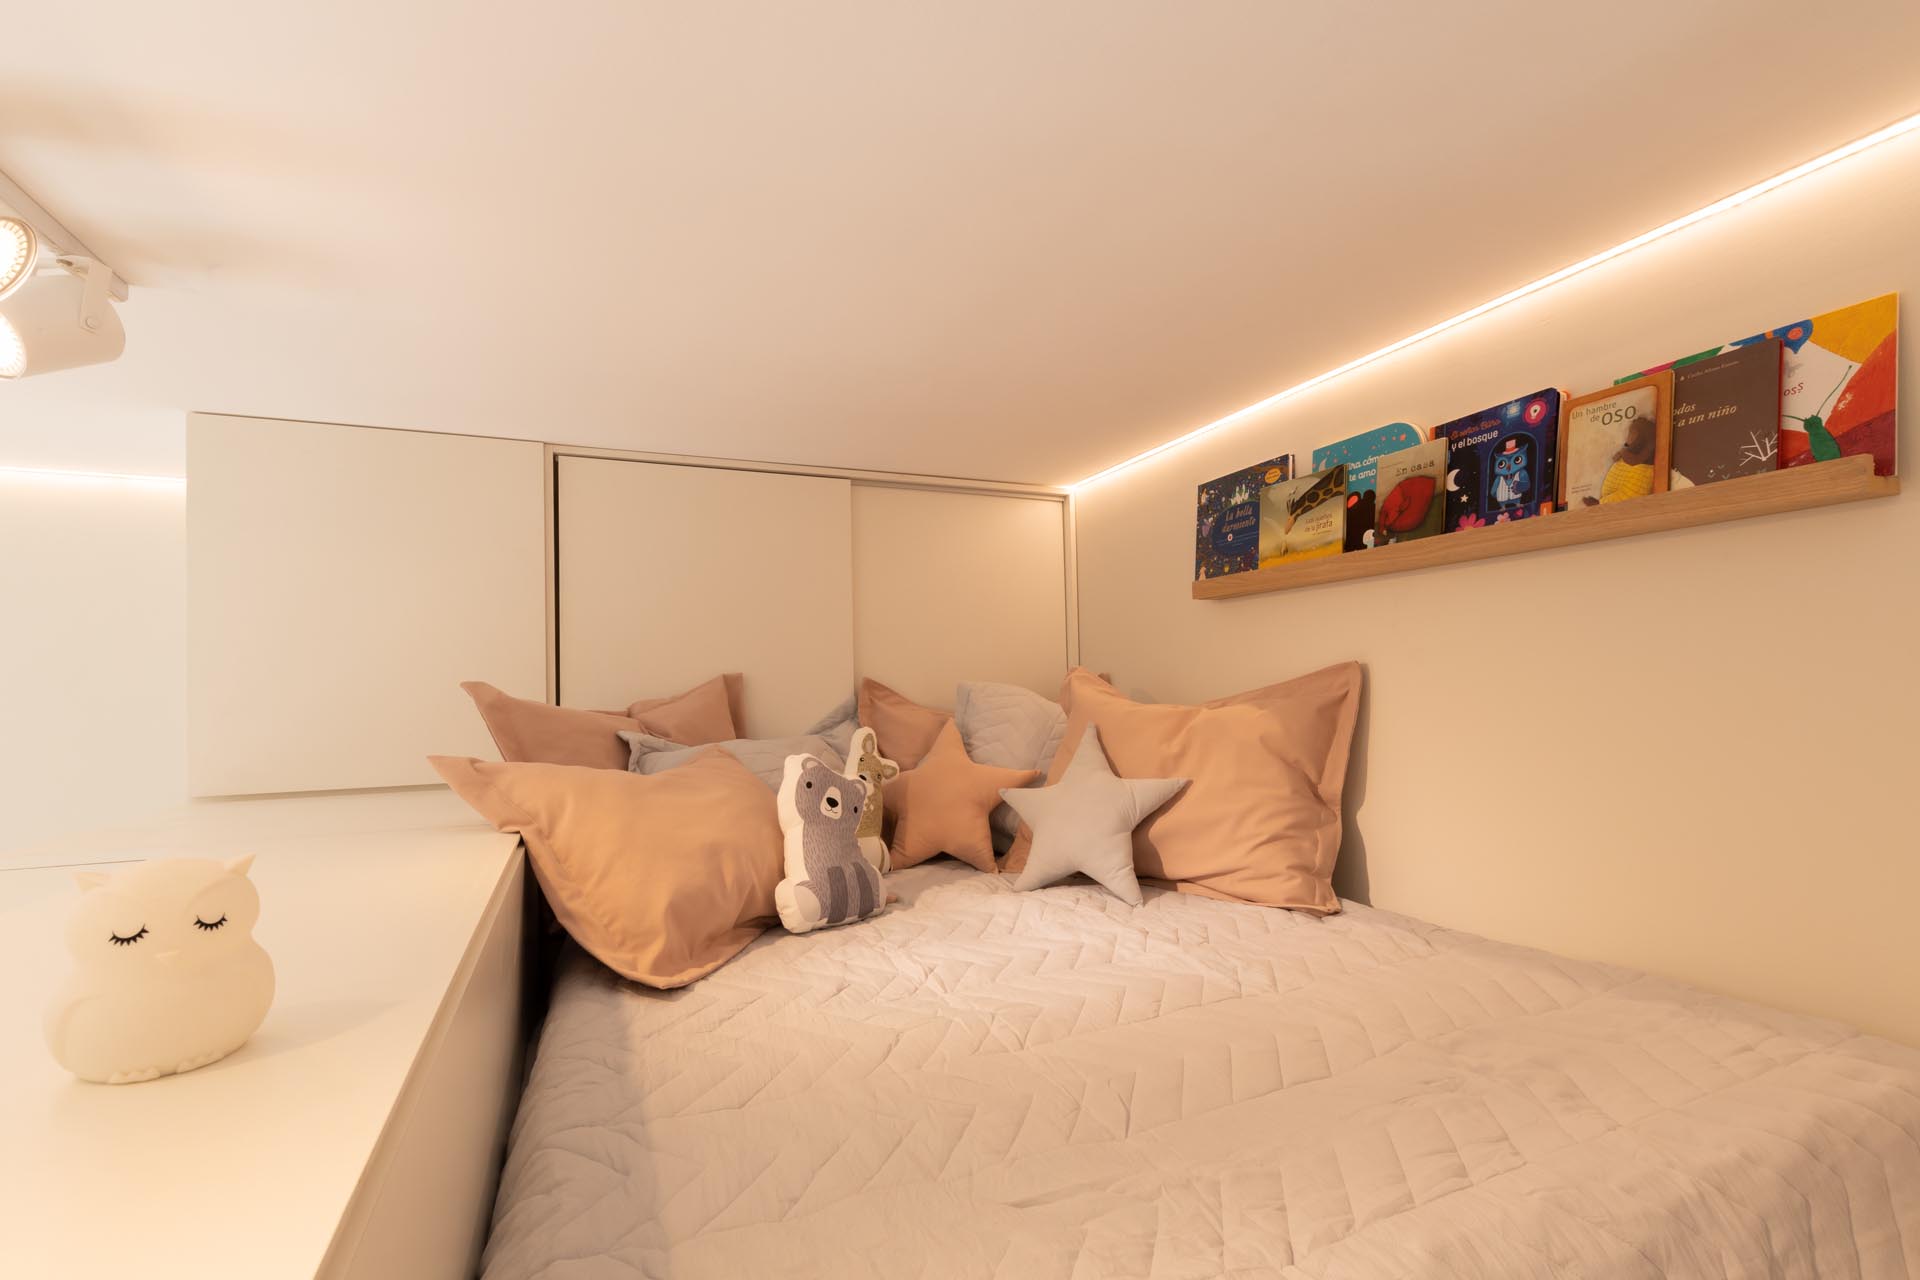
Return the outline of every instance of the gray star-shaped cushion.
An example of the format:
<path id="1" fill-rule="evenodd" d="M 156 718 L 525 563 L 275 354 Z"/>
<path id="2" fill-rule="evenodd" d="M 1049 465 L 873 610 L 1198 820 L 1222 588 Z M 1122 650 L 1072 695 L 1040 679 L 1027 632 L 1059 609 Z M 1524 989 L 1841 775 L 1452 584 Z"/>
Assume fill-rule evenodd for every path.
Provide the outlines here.
<path id="1" fill-rule="evenodd" d="M 1135 827 L 1187 786 L 1188 779 L 1128 779 L 1115 775 L 1100 744 L 1096 727 L 1090 724 L 1058 784 L 1038 788 L 1004 789 L 1000 793 L 1034 832 L 1027 863 L 1013 887 L 1022 891 L 1048 886 L 1077 872 L 1086 874 L 1121 899 L 1138 906 L 1143 900 L 1133 863 L 1132 834 Z"/>

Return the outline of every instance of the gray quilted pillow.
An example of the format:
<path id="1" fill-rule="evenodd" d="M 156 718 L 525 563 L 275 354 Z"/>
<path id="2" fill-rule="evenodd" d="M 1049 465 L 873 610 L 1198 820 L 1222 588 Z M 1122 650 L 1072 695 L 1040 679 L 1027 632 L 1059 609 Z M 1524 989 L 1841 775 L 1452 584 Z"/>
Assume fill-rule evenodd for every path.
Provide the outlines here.
<path id="1" fill-rule="evenodd" d="M 857 691 L 850 691 L 844 701 L 802 732 L 807 735 L 817 735 L 824 738 L 833 748 L 838 757 L 844 760 L 850 750 L 852 734 L 857 727 Z"/>
<path id="2" fill-rule="evenodd" d="M 634 731 L 621 731 L 619 735 L 630 748 L 629 771 L 649 775 L 660 773 L 686 763 L 711 746 L 717 746 L 732 755 L 765 782 L 770 789 L 778 790 L 786 757 L 795 754 L 814 754 L 838 772 L 844 766 L 844 751 L 836 749 L 825 735 L 808 734 L 772 739 L 737 739 L 699 746 L 688 747 L 664 738 Z"/>
<path id="3" fill-rule="evenodd" d="M 989 682 L 961 682 L 956 689 L 955 720 L 968 755 L 974 762 L 998 767 L 1040 771 L 1042 783 L 1068 723 L 1064 708 L 1047 697 L 1016 685 Z M 990 817 L 996 851 L 1004 852 L 1016 835 L 1020 818 L 1004 801 L 996 806 Z"/>

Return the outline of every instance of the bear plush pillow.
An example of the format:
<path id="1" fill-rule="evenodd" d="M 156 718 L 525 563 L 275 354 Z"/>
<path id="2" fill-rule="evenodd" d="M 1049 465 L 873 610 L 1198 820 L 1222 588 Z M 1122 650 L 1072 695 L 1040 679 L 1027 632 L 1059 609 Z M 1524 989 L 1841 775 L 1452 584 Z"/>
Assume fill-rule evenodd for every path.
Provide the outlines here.
<path id="1" fill-rule="evenodd" d="M 862 778 L 843 776 L 838 769 L 810 754 L 788 756 L 776 795 L 776 809 L 783 839 L 785 877 L 774 891 L 780 921 L 792 933 L 801 934 L 823 927 L 851 923 L 879 913 L 886 905 L 881 876 L 861 848 L 859 830 L 862 817 L 874 797 Z"/>

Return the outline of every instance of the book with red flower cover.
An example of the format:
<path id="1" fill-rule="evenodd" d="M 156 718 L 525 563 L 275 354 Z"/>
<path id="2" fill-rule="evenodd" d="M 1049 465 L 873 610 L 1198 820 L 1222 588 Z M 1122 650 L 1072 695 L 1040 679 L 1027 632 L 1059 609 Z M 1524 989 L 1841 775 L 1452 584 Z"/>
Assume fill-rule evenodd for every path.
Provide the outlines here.
<path id="1" fill-rule="evenodd" d="M 1445 486 L 1449 446 L 1446 440 L 1440 438 L 1379 458 L 1376 473 L 1377 496 L 1375 526 L 1369 531 L 1372 547 L 1430 537 L 1445 531 L 1446 499 Z"/>

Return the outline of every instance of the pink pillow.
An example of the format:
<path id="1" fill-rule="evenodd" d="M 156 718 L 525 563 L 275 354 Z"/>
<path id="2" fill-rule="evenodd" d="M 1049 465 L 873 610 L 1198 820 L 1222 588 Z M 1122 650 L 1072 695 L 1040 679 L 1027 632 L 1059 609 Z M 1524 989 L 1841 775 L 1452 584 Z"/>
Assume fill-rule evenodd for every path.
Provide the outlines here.
<path id="1" fill-rule="evenodd" d="M 1231 900 L 1331 914 L 1341 908 L 1330 884 L 1342 837 L 1342 796 L 1361 690 L 1360 664 L 1347 662 L 1303 677 L 1195 706 L 1134 703 L 1097 676 L 1076 668 L 1064 690 L 1069 723 L 1048 772 L 1049 785 L 1062 777 L 1089 723 L 1095 724 L 1114 771 L 1124 777 L 1186 777 L 1192 780 L 1184 791 L 1134 830 L 1134 861 L 1139 876 L 1174 882 L 1177 889 Z M 1024 869 L 1032 833 L 1023 825 L 1003 869 L 1010 874 Z"/>
<path id="2" fill-rule="evenodd" d="M 863 678 L 858 687 L 857 708 L 859 724 L 875 729 L 880 756 L 895 761 L 902 771 L 914 769 L 927 754 L 945 726 L 953 722 L 951 713 L 924 707 L 876 680 Z"/>
<path id="3" fill-rule="evenodd" d="M 431 757 L 429 761 L 454 790 L 497 829 L 522 836 L 538 881 L 558 919 L 579 944 L 622 977 L 660 988 L 680 987 L 714 971 L 777 920 L 774 891 L 784 872 L 783 843 L 772 790 L 730 755 L 716 748 L 673 770 L 654 775 L 543 763 L 498 764 L 469 758 Z"/>
<path id="4" fill-rule="evenodd" d="M 738 738 L 733 711 L 740 675 L 717 676 L 675 697 L 636 702 L 625 713 L 567 708 L 510 696 L 485 682 L 465 682 L 460 686 L 473 699 L 505 763 L 539 762 L 626 770 L 630 748 L 616 736 L 623 730 L 648 733 L 686 745 L 701 745 Z"/>
<path id="5" fill-rule="evenodd" d="M 684 693 L 667 698 L 644 699 L 628 705 L 625 715 L 640 721 L 645 732 L 674 741 L 684 746 L 702 745 L 744 737 L 746 732 L 743 698 L 743 677 L 741 673 L 728 673 L 709 680 Z M 724 736 L 717 736 L 723 717 L 728 730 Z M 722 698 L 725 704 L 724 712 L 718 704 Z"/>

